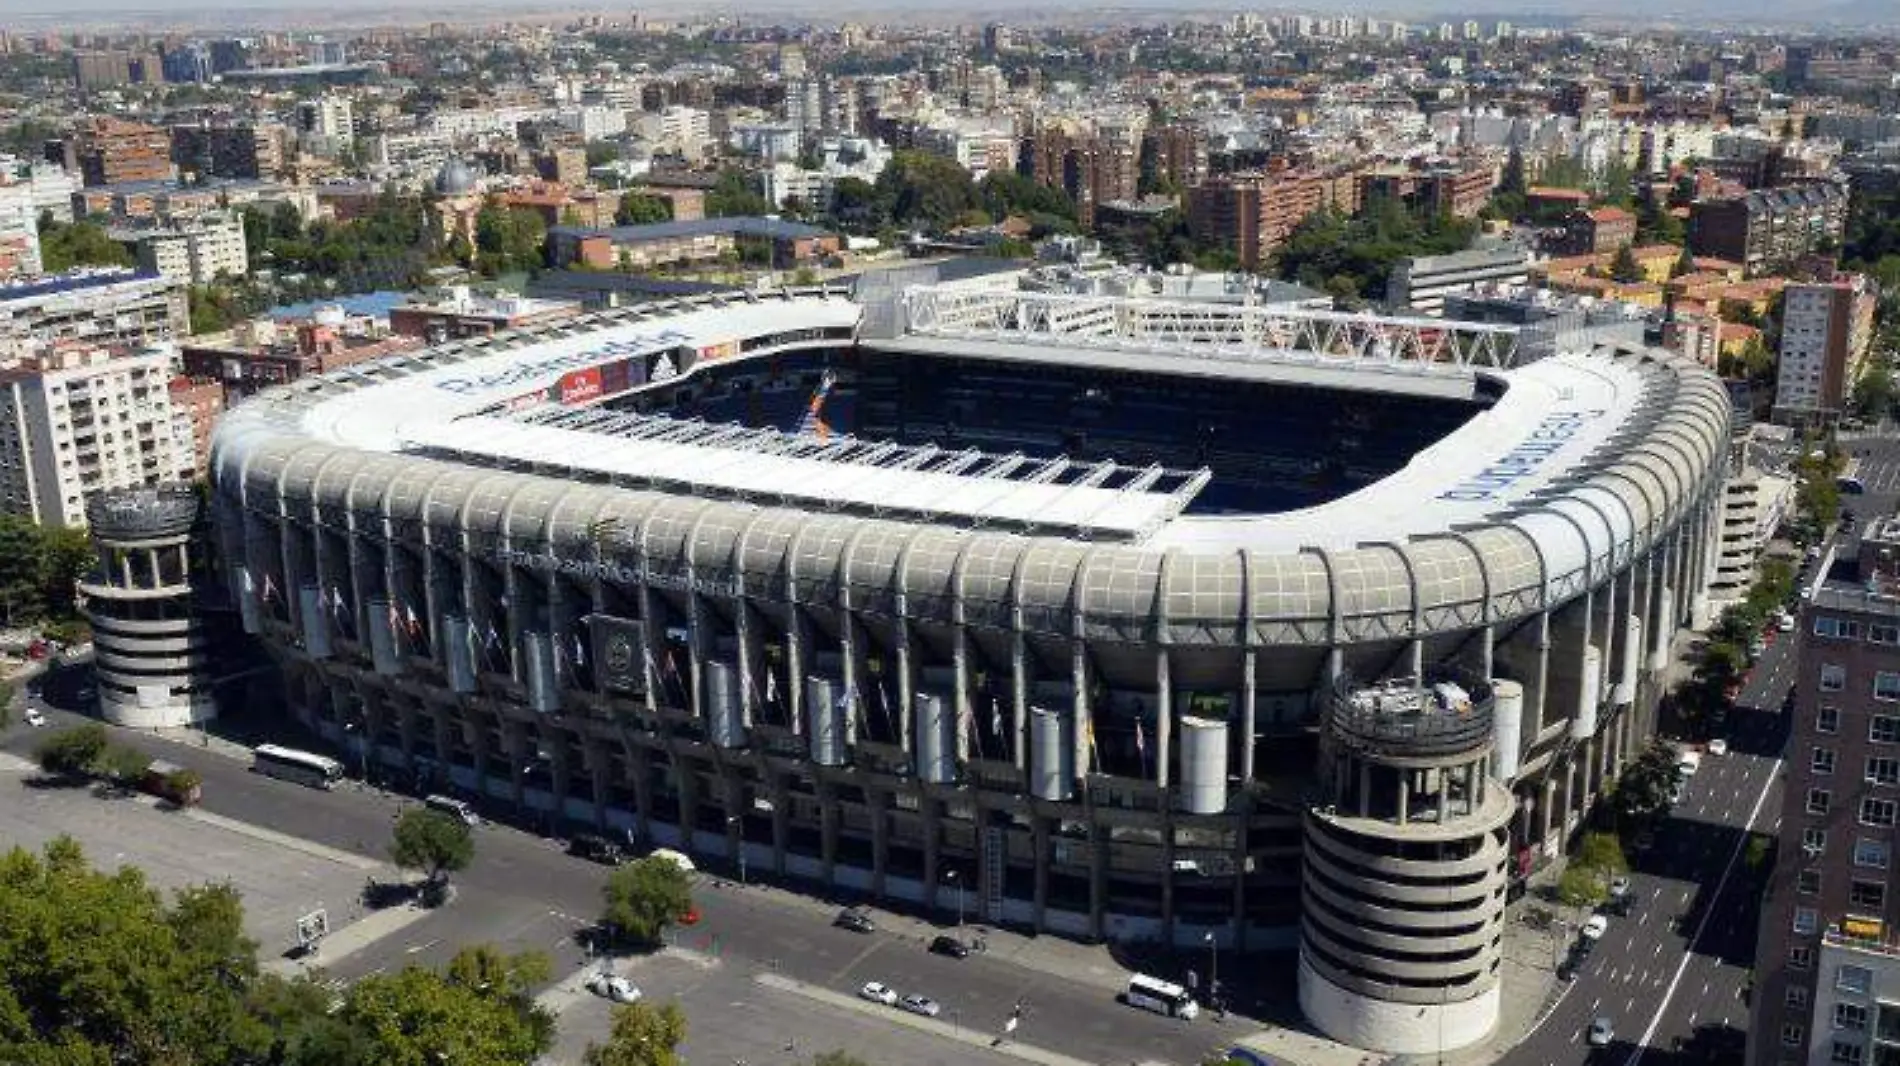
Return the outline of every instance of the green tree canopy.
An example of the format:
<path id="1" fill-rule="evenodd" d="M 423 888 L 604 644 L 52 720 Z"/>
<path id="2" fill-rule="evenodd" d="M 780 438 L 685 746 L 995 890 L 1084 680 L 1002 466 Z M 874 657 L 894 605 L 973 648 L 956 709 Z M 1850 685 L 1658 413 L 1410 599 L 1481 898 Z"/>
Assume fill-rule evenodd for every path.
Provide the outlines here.
<path id="1" fill-rule="evenodd" d="M 405 811 L 397 821 L 390 850 L 391 858 L 399 867 L 422 870 L 431 882 L 445 881 L 448 873 L 465 868 L 473 858 L 474 842 L 469 826 L 460 820 L 445 813 L 424 807 L 414 807 Z"/>
<path id="2" fill-rule="evenodd" d="M 672 203 L 667 198 L 631 190 L 621 197 L 615 218 L 618 225 L 640 225 L 669 221 L 673 218 Z"/>
<path id="3" fill-rule="evenodd" d="M 1676 750 L 1666 744 L 1657 742 L 1644 749 L 1621 773 L 1617 779 L 1612 801 L 1615 812 L 1625 825 L 1632 825 L 1652 820 L 1665 814 L 1669 808 L 1671 794 L 1678 781 Z"/>
<path id="4" fill-rule="evenodd" d="M 880 201 L 886 205 L 891 221 L 900 226 L 913 227 L 940 233 L 962 221 L 968 212 L 983 208 L 969 172 L 949 158 L 924 151 L 905 150 L 895 153 L 877 179 L 876 186 Z"/>
<path id="5" fill-rule="evenodd" d="M 508 272 L 534 270 L 543 265 L 546 225 L 540 213 L 532 210 L 488 205 L 479 210 L 476 219 L 475 266 L 484 276 L 495 277 Z"/>
<path id="6" fill-rule="evenodd" d="M 1376 198 L 1353 218 L 1333 210 L 1316 211 L 1297 225 L 1277 254 L 1279 276 L 1342 296 L 1352 292 L 1354 298 L 1382 298 L 1393 266 L 1405 257 L 1448 253 L 1468 247 L 1476 231 L 1476 223 L 1442 213 L 1422 220 L 1391 198 Z"/>
<path id="7" fill-rule="evenodd" d="M 1645 276 L 1643 269 L 1634 256 L 1630 245 L 1624 244 L 1618 248 L 1612 260 L 1610 271 L 1611 279 L 1622 284 L 1633 284 L 1644 280 Z"/>
<path id="8" fill-rule="evenodd" d="M 347 1041 L 364 1056 L 327 1062 L 313 1058 L 311 1066 L 438 1066 L 444 1063 L 473 1066 L 526 1066 L 551 1045 L 552 1024 L 544 1019 L 525 1015 L 511 997 L 502 997 L 415 966 L 394 974 L 375 974 L 354 984 L 346 994 L 336 1018 L 357 1035 Z"/>
<path id="9" fill-rule="evenodd" d="M 68 776 L 88 775 L 110 743 L 104 726 L 98 723 L 86 723 L 57 732 L 40 743 L 36 751 L 36 760 L 41 769 L 48 774 Z"/>
<path id="10" fill-rule="evenodd" d="M 656 1007 L 645 1001 L 616 1007 L 613 1012 L 611 1033 L 605 1043 L 590 1044 L 583 1056 L 584 1066 L 679 1066 L 683 1061 L 676 1051 L 685 1038 L 686 1026 L 685 1017 L 677 1005 L 670 1003 Z"/>
<path id="11" fill-rule="evenodd" d="M 42 265 L 47 272 L 61 272 L 81 266 L 133 266 L 135 261 L 124 245 L 114 240 L 97 224 L 83 220 L 72 223 L 61 223 L 53 220 L 49 214 L 40 217 L 40 234 Z"/>
<path id="12" fill-rule="evenodd" d="M 704 209 L 707 217 L 741 217 L 760 216 L 770 213 L 771 206 L 759 190 L 759 184 L 754 176 L 743 170 L 729 169 L 722 171 L 714 188 L 709 191 L 705 199 Z"/>
<path id="13" fill-rule="evenodd" d="M 657 942 L 665 929 L 675 922 L 691 908 L 691 882 L 684 870 L 667 858 L 650 856 L 622 866 L 612 872 L 603 888 L 604 904 L 602 923 L 614 934 L 637 943 L 649 944 Z"/>

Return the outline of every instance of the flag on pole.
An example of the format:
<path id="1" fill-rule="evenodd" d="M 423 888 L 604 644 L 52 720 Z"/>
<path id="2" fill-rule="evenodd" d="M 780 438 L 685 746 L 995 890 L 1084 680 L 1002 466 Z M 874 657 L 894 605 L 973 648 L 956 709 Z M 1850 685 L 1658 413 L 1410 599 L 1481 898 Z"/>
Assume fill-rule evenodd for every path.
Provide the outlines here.
<path id="1" fill-rule="evenodd" d="M 1145 767 L 1147 756 L 1145 733 L 1142 721 L 1137 718 L 1135 732 L 1135 745 Z"/>
<path id="2" fill-rule="evenodd" d="M 972 706 L 965 699 L 960 707 L 958 713 L 958 730 L 967 745 L 976 747 L 980 753 L 981 749 L 980 738 L 977 731 L 975 714 Z"/>
<path id="3" fill-rule="evenodd" d="M 766 672 L 766 680 L 764 694 L 766 704 L 776 704 L 778 700 L 778 693 L 775 672 L 768 668 Z"/>
<path id="4" fill-rule="evenodd" d="M 267 572 L 263 576 L 262 595 L 264 600 L 269 601 L 274 599 L 277 591 L 271 574 Z"/>
<path id="5" fill-rule="evenodd" d="M 572 658 L 576 668 L 586 668 L 585 643 L 582 636 L 577 632 L 572 635 Z"/>
<path id="6" fill-rule="evenodd" d="M 991 706 L 991 720 L 992 732 L 999 737 L 1004 734 L 1004 724 L 998 700 L 993 694 L 990 698 Z"/>
<path id="7" fill-rule="evenodd" d="M 421 621 L 412 605 L 405 606 L 407 628 L 411 636 L 419 636 L 423 629 Z"/>

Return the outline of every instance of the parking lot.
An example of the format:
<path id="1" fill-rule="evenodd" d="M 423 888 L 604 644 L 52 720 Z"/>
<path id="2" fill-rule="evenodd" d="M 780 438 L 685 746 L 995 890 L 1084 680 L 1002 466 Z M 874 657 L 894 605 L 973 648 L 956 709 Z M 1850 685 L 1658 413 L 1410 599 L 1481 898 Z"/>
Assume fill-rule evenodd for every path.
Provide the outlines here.
<path id="1" fill-rule="evenodd" d="M 915 1027 L 893 1009 L 869 1003 L 841 1003 L 822 992 L 801 991 L 805 986 L 700 954 L 671 952 L 617 962 L 614 971 L 631 979 L 650 1003 L 677 1002 L 688 1017 L 687 1038 L 682 1048 L 684 1061 L 719 1065 L 794 1066 L 830 1050 L 846 1050 L 871 1063 L 902 1063 L 908 1066 L 994 1066 L 1023 1060 L 987 1046 L 988 1036 L 978 1038 L 972 1028 L 979 1020 L 944 1017 Z M 541 1000 L 560 1011 L 559 1044 L 543 1061 L 543 1066 L 571 1066 L 580 1062 L 587 1044 L 605 1040 L 611 1023 L 611 1005 L 604 999 L 577 987 L 582 974 L 576 973 Z M 975 1040 L 976 1046 L 936 1032 L 960 1028 Z M 981 1018 L 984 1033 L 992 1033 L 1000 1019 Z"/>
<path id="2" fill-rule="evenodd" d="M 201 813 L 161 810 L 144 796 L 102 796 L 85 787 L 44 787 L 30 762 L 0 752 L 0 846 L 19 846 L 35 851 L 63 833 L 78 841 L 95 867 L 109 870 L 128 865 L 144 870 L 151 885 L 168 891 L 206 882 L 229 881 L 243 896 L 248 932 L 259 940 L 263 957 L 275 956 L 289 946 L 296 917 L 320 907 L 327 909 L 333 929 L 351 920 L 360 910 L 356 899 L 369 873 L 388 874 L 379 863 L 301 842 L 280 841 L 261 831 Z"/>

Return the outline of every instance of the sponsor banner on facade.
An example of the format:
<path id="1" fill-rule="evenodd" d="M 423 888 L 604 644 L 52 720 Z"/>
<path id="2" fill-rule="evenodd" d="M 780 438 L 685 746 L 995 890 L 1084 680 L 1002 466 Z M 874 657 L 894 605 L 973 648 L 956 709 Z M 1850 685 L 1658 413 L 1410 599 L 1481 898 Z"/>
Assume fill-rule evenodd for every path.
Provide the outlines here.
<path id="1" fill-rule="evenodd" d="M 600 368 L 588 368 L 571 372 L 562 376 L 557 383 L 556 390 L 559 402 L 566 405 L 582 404 L 599 398 L 604 392 L 602 376 Z"/>

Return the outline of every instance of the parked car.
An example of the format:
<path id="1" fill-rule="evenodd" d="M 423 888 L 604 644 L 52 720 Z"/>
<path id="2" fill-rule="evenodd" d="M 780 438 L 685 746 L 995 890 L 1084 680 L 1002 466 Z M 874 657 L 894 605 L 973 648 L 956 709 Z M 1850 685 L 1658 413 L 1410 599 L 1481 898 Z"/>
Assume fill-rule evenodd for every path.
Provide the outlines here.
<path id="1" fill-rule="evenodd" d="M 569 854 L 591 861 L 608 865 L 617 865 L 625 861 L 626 856 L 623 847 L 617 842 L 595 834 L 578 834 L 570 840 L 568 848 Z"/>
<path id="2" fill-rule="evenodd" d="M 1710 740 L 1706 747 L 1707 754 L 1714 756 L 1723 756 L 1727 753 L 1728 747 L 1725 739 L 1717 737 Z"/>
<path id="3" fill-rule="evenodd" d="M 895 1006 L 899 998 L 894 990 L 879 982 L 869 981 L 862 986 L 859 991 L 860 998 L 888 1006 Z"/>
<path id="4" fill-rule="evenodd" d="M 603 972 L 596 972 L 587 978 L 586 987 L 594 993 L 617 1003 L 636 1003 L 642 998 L 642 993 L 630 980 L 621 976 Z"/>
<path id="5" fill-rule="evenodd" d="M 28 707 L 24 713 L 24 720 L 28 726 L 36 728 L 44 727 L 47 722 L 45 715 L 38 708 Z"/>
<path id="6" fill-rule="evenodd" d="M 848 908 L 840 911 L 834 920 L 834 925 L 854 932 L 868 934 L 876 931 L 876 925 L 869 915 L 860 910 Z"/>
<path id="7" fill-rule="evenodd" d="M 967 958 L 970 953 L 970 947 L 962 941 L 947 935 L 939 935 L 930 942 L 929 951 L 933 953 L 959 959 Z"/>
<path id="8" fill-rule="evenodd" d="M 941 1012 L 941 1006 L 934 1000 L 922 995 L 913 994 L 902 997 L 899 1001 L 899 1006 L 906 1011 L 928 1017 L 937 1017 Z"/>
<path id="9" fill-rule="evenodd" d="M 1594 914 L 1584 922 L 1580 930 L 1582 938 L 1588 941 L 1600 940 L 1607 932 L 1609 922 L 1607 917 L 1601 914 Z"/>

